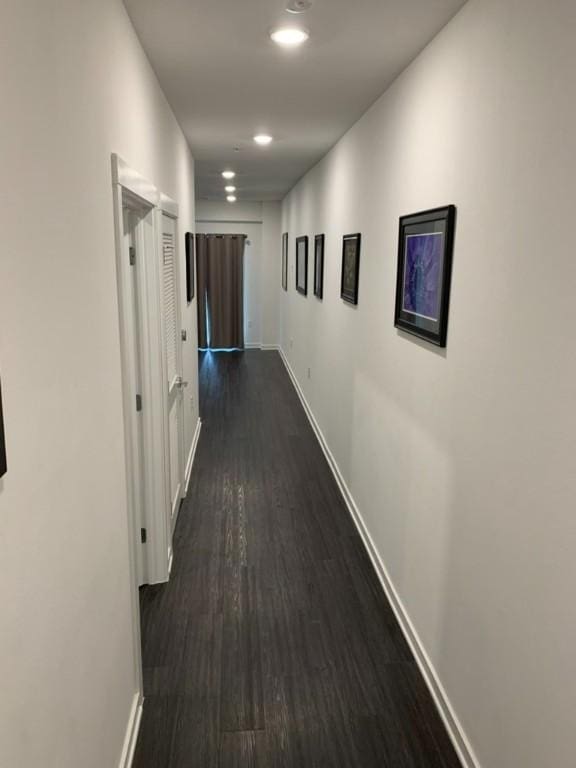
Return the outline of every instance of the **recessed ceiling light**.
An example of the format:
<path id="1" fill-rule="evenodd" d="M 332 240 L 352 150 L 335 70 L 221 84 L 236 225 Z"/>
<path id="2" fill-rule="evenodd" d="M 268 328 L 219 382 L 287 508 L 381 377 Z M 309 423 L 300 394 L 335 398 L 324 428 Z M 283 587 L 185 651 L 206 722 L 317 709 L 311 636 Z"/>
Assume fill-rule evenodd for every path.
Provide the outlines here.
<path id="1" fill-rule="evenodd" d="M 309 34 L 305 29 L 294 27 L 282 27 L 272 31 L 270 35 L 271 39 L 279 45 L 286 47 L 296 47 L 304 43 L 309 38 Z"/>
<path id="2" fill-rule="evenodd" d="M 236 174 L 235 175 L 235 171 L 227 170 L 222 172 L 222 176 L 226 179 L 229 180 L 234 178 Z"/>
<path id="3" fill-rule="evenodd" d="M 227 201 L 231 203 L 237 202 L 236 201 L 237 199 L 235 195 L 228 195 L 227 197 Z"/>
<path id="4" fill-rule="evenodd" d="M 312 0 L 289 0 L 286 7 L 286 11 L 295 14 L 303 13 L 309 10 L 312 6 Z"/>
<path id="5" fill-rule="evenodd" d="M 261 134 L 254 136 L 254 140 L 258 145 L 263 146 L 267 146 L 273 141 L 273 137 L 269 135 L 265 134 Z"/>
<path id="6" fill-rule="evenodd" d="M 225 186 L 225 191 L 228 193 L 233 193 L 236 191 L 236 187 L 232 185 L 229 185 Z"/>

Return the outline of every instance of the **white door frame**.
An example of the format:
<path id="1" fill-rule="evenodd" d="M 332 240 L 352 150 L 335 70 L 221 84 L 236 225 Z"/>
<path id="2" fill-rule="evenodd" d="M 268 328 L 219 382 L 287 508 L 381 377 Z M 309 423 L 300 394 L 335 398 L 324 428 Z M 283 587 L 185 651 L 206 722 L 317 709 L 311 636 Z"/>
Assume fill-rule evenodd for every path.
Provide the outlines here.
<path id="1" fill-rule="evenodd" d="M 124 259 L 128 260 L 131 266 L 129 270 L 122 269 L 122 277 L 126 276 L 126 282 L 122 284 L 122 309 L 127 312 L 131 310 L 132 321 L 124 323 L 123 342 L 126 359 L 125 390 L 130 393 L 132 403 L 138 398 L 142 398 L 143 387 L 142 376 L 142 324 L 140 316 L 141 306 L 140 294 L 141 290 L 141 270 L 132 265 L 131 253 L 143 253 L 142 236 L 142 224 L 150 209 L 144 205 L 141 199 L 122 189 L 123 238 L 122 257 L 124 263 L 118 262 L 118 266 L 125 266 Z M 143 413 L 136 407 L 136 413 L 130 412 L 129 438 L 130 454 L 127 459 L 130 465 L 127 481 L 131 480 L 130 489 L 132 493 L 134 521 L 133 530 L 137 531 L 147 525 L 144 519 L 144 466 Z M 145 569 L 146 548 L 139 545 L 136 539 L 135 556 L 138 587 L 146 582 Z"/>
<path id="2" fill-rule="evenodd" d="M 154 186 L 132 169 L 117 155 L 112 155 L 112 174 L 115 218 L 116 251 L 122 368 L 130 549 L 130 560 L 133 585 L 138 646 L 137 651 L 140 668 L 139 610 L 137 584 L 138 547 L 144 547 L 143 566 L 145 583 L 160 583 L 169 580 L 169 552 L 171 548 L 171 536 L 166 526 L 168 492 L 165 462 L 167 433 L 164 364 L 164 353 L 157 225 L 162 196 Z M 134 448 L 136 436 L 136 394 L 142 395 L 143 491 L 143 508 L 141 516 L 146 530 L 146 544 L 141 544 L 138 537 L 138 516 L 134 496 Z M 141 343 L 142 393 L 135 393 L 132 355 L 134 332 L 134 319 L 130 291 L 132 277 L 130 269 L 140 269 L 138 283 L 141 327 L 139 331 Z M 136 266 L 131 266 L 123 234 L 123 210 L 127 205 L 137 212 L 139 219 L 136 229 Z"/>

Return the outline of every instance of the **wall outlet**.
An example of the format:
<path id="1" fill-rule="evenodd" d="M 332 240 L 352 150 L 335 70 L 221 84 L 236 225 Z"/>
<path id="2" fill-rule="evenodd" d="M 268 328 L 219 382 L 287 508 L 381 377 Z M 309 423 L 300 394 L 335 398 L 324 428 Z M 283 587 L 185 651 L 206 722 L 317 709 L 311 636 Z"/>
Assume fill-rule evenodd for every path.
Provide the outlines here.
<path id="1" fill-rule="evenodd" d="M 307 369 L 307 378 L 310 379 L 311 379 L 311 369 L 309 366 Z"/>
<path id="2" fill-rule="evenodd" d="M 293 338 L 291 338 L 289 344 L 291 349 L 292 347 L 293 349 Z"/>

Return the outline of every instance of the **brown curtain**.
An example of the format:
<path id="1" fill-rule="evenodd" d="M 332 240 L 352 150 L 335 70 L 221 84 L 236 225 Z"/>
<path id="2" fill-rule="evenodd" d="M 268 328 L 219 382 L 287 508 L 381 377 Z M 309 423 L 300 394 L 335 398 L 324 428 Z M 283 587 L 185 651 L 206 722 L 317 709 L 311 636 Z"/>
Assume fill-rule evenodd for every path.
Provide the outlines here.
<path id="1" fill-rule="evenodd" d="M 199 347 L 213 349 L 244 348 L 243 281 L 243 270 L 245 235 L 197 235 L 196 257 L 197 261 L 198 307 L 198 325 Z"/>
<path id="2" fill-rule="evenodd" d="M 198 347 L 204 349 L 208 348 L 207 322 L 206 321 L 208 304 L 207 300 L 208 282 L 208 247 L 207 236 L 198 234 L 196 236 L 196 259 L 197 281 L 197 301 L 198 323 Z"/>

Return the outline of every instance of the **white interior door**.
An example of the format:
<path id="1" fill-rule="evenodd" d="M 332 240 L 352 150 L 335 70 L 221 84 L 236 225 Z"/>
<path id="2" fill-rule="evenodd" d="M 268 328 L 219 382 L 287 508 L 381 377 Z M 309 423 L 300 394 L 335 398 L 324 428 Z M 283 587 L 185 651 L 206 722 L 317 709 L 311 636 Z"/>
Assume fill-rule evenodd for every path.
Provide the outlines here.
<path id="1" fill-rule="evenodd" d="M 163 314 L 164 336 L 167 383 L 167 420 L 168 424 L 167 455 L 167 468 L 170 496 L 170 518 L 168 522 L 170 540 L 176 521 L 182 495 L 184 478 L 183 439 L 183 388 L 187 383 L 182 380 L 182 344 L 180 326 L 180 292 L 179 273 L 176 246 L 176 219 L 163 212 L 161 237 L 162 249 L 163 302 Z"/>
<path id="2" fill-rule="evenodd" d="M 137 230 L 139 219 L 137 212 L 127 207 L 123 207 L 123 234 L 124 256 L 126 263 L 130 265 L 129 278 L 126 282 L 125 298 L 127 305 L 126 309 L 130 316 L 130 326 L 131 330 L 127 351 L 130 361 L 131 379 L 130 383 L 133 419 L 133 426 L 131 438 L 132 448 L 132 460 L 131 475 L 134 510 L 134 529 L 131 534 L 135 537 L 136 567 L 137 582 L 139 586 L 146 582 L 145 573 L 143 538 L 142 533 L 146 528 L 144 503 L 144 454 L 142 408 L 142 342 L 141 331 L 142 315 L 140 299 L 139 271 L 136 267 Z"/>

